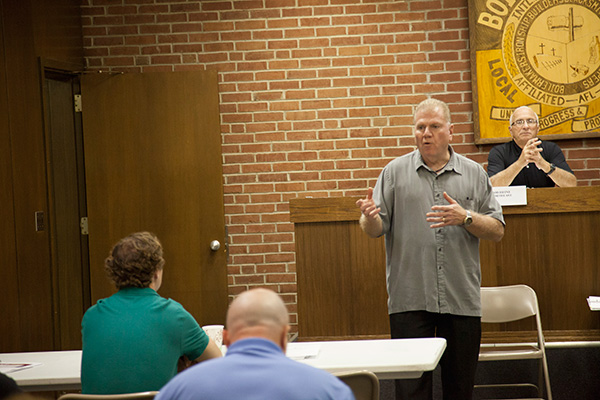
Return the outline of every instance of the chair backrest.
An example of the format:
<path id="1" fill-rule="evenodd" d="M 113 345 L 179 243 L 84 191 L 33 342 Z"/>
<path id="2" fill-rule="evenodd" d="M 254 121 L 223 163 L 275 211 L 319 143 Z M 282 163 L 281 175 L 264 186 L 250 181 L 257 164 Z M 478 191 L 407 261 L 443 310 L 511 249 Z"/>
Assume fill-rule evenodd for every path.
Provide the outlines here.
<path id="1" fill-rule="evenodd" d="M 351 388 L 356 400 L 379 400 L 379 381 L 377 377 L 374 373 L 364 370 L 366 371 L 357 371 L 338 373 L 334 374 Z"/>
<path id="2" fill-rule="evenodd" d="M 140 392 L 121 394 L 92 394 L 70 393 L 65 394 L 60 396 L 58 400 L 153 400 L 158 393 L 158 391 L 147 391 L 145 392 Z"/>
<path id="3" fill-rule="evenodd" d="M 539 384 L 534 387 L 538 387 L 538 395 L 542 395 L 542 388 L 545 383 L 547 398 L 552 400 L 551 388 L 546 355 L 544 339 L 538 302 L 536 293 L 532 288 L 525 284 L 495 287 L 481 287 L 482 323 L 502 323 L 515 321 L 530 317 L 535 317 L 538 345 L 533 347 L 525 345 L 526 349 L 523 354 L 536 356 L 540 361 Z M 489 360 L 497 360 L 520 359 L 512 349 L 503 352 L 494 347 L 492 352 L 486 352 L 493 355 Z M 527 386 L 522 384 L 490 385 L 493 386 Z M 480 361 L 485 354 L 483 350 L 480 354 Z"/>
<path id="4" fill-rule="evenodd" d="M 536 293 L 532 288 L 526 285 L 510 285 L 512 286 L 489 287 L 481 287 L 482 322 L 487 323 L 501 323 L 515 321 L 533 316 L 539 316 L 539 311 Z"/>

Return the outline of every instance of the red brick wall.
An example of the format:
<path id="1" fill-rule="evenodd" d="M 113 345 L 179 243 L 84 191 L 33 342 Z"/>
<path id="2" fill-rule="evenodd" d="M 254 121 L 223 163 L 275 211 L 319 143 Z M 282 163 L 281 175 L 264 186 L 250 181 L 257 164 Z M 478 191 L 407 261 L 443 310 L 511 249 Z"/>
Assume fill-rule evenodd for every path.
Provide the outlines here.
<path id="1" fill-rule="evenodd" d="M 139 72 L 214 69 L 219 70 L 226 222 L 229 230 L 230 256 L 228 263 L 230 296 L 253 286 L 267 286 L 282 294 L 294 314 L 296 300 L 294 236 L 288 213 L 288 200 L 295 197 L 350 196 L 363 195 L 368 185 L 373 185 L 382 166 L 395 157 L 413 150 L 412 125 L 413 105 L 431 95 L 449 103 L 455 124 L 454 149 L 485 165 L 490 146 L 475 146 L 473 131 L 467 0 L 241 0 L 237 1 L 103 0 L 83 0 L 82 6 L 86 63 L 89 69 Z M 561 140 L 560 144 L 581 185 L 600 185 L 600 139 Z"/>

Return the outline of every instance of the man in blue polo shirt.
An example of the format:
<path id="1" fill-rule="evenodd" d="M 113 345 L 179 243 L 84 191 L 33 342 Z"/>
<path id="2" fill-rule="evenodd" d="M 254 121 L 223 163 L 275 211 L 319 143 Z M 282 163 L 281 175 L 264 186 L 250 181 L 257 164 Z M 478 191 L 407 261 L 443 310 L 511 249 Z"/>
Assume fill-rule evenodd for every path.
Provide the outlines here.
<path id="1" fill-rule="evenodd" d="M 298 400 L 353 400 L 354 396 L 349 387 L 336 377 L 327 372 L 288 358 L 285 354 L 289 327 L 288 312 L 282 300 L 275 292 L 265 289 L 252 289 L 241 294 L 232 302 L 227 315 L 226 328 L 223 332 L 223 342 L 228 346 L 225 357 L 196 365 L 179 374 L 160 390 L 156 400 L 256 400 L 275 399 Z"/>

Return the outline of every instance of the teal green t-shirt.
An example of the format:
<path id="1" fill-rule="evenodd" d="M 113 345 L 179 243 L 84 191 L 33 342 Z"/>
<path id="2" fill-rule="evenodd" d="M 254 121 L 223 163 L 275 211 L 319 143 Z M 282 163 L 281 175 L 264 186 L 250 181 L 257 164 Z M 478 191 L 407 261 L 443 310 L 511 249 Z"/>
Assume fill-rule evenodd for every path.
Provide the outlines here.
<path id="1" fill-rule="evenodd" d="M 204 351 L 209 341 L 208 337 L 195 320 L 180 304 L 173 300 L 161 297 L 152 288 L 123 288 L 109 298 L 102 299 L 86 311 L 82 321 L 82 341 L 83 346 L 81 371 L 82 393 L 89 394 L 111 394 L 158 390 L 177 374 L 177 361 L 184 354 L 191 360 L 198 358 Z"/>

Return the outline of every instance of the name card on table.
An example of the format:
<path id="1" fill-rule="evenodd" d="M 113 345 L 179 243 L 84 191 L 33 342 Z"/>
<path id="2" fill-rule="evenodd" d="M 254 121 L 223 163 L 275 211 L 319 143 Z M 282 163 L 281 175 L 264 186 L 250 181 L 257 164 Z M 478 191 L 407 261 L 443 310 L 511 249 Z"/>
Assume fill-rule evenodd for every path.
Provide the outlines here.
<path id="1" fill-rule="evenodd" d="M 600 297 L 598 296 L 589 296 L 587 299 L 590 310 L 595 311 L 596 311 L 600 310 Z"/>
<path id="2" fill-rule="evenodd" d="M 501 206 L 505 206 L 526 205 L 527 201 L 526 186 L 505 186 L 503 187 L 493 187 L 493 191 L 496 198 Z"/>

